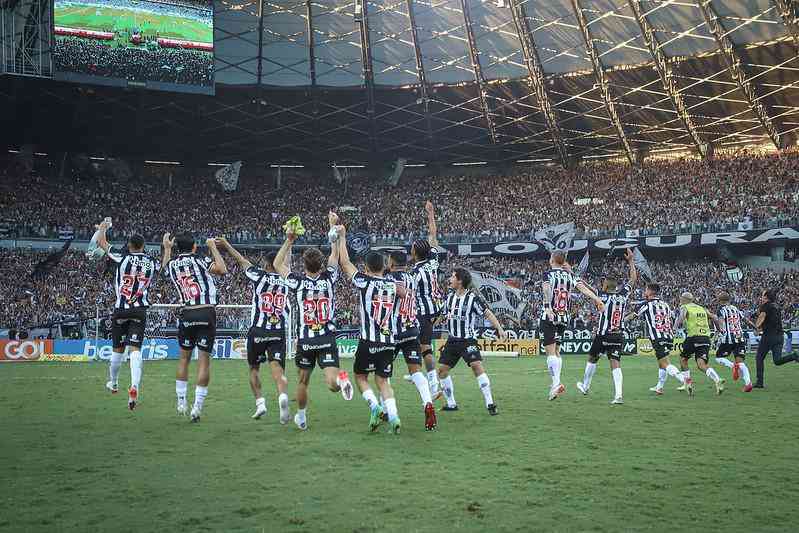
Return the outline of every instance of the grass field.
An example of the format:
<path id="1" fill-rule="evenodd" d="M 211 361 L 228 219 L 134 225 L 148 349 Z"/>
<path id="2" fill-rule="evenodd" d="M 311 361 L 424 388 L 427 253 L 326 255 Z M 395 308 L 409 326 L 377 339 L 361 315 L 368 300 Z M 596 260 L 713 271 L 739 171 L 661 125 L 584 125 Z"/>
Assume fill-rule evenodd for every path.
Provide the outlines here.
<path id="1" fill-rule="evenodd" d="M 157 32 L 161 37 L 172 38 L 207 43 L 213 43 L 213 27 L 196 20 L 187 18 L 170 17 L 148 13 L 141 11 L 106 7 L 99 9 L 95 6 L 71 6 L 54 7 L 54 15 L 55 25 L 78 29 L 83 29 L 97 31 L 128 31 L 134 28 L 140 29 L 144 35 L 153 35 Z"/>
<path id="2" fill-rule="evenodd" d="M 674 390 L 676 383 L 670 379 L 665 397 L 651 397 L 647 390 L 656 378 L 654 359 L 625 359 L 625 405 L 610 407 L 611 381 L 606 363 L 599 367 L 590 397 L 578 396 L 573 385 L 585 366 L 582 356 L 565 359 L 566 396 L 552 403 L 544 400 L 549 380 L 543 360 L 487 360 L 501 416 L 488 417 L 473 377 L 461 366 L 453 373 L 460 412 L 439 414 L 440 430 L 426 434 L 414 386 L 395 379 L 403 434 L 367 434 L 368 409 L 358 397 L 351 404 L 322 389 L 321 375 L 314 375 L 307 433 L 279 425 L 271 386 L 268 419 L 256 422 L 249 418 L 254 405 L 246 383 L 246 365 L 242 362 L 213 362 L 210 392 L 201 424 L 193 425 L 174 414 L 174 362 L 146 363 L 141 406 L 133 413 L 126 410 L 126 395 L 104 394 L 105 364 L 0 364 L 0 403 L 2 502 L 0 531 L 344 531 L 348 532 L 419 531 L 795 531 L 799 522 L 799 465 L 797 461 L 799 366 L 767 367 L 767 390 L 745 394 L 732 382 L 724 396 L 716 397 L 704 376 L 695 377 L 699 388 L 693 401 Z M 127 386 L 129 371 L 124 367 L 120 385 Z M 291 364 L 291 387 L 296 375 Z"/>

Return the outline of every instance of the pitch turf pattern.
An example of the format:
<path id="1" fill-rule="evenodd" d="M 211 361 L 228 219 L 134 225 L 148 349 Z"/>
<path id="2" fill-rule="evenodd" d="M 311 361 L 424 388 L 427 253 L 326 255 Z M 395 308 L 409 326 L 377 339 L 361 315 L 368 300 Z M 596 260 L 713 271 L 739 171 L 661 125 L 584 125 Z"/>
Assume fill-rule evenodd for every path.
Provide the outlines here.
<path id="1" fill-rule="evenodd" d="M 108 7 L 99 8 L 95 6 L 88 7 L 66 6 L 55 8 L 54 15 L 55 25 L 71 28 L 111 32 L 115 31 L 126 32 L 134 28 L 140 29 L 145 36 L 158 34 L 162 37 L 207 43 L 213 43 L 213 26 L 193 19 L 151 14 L 142 11 L 130 10 Z"/>
<path id="2" fill-rule="evenodd" d="M 654 397 L 647 391 L 656 378 L 654 359 L 624 359 L 625 405 L 611 408 L 611 377 L 605 361 L 598 371 L 590 397 L 578 395 L 573 385 L 584 367 L 584 357 L 565 358 L 566 396 L 552 403 L 545 400 L 549 380 L 543 359 L 486 361 L 501 415 L 489 418 L 473 376 L 462 366 L 453 372 L 460 412 L 439 414 L 439 431 L 423 431 L 423 413 L 412 384 L 394 378 L 404 430 L 400 436 L 367 433 L 369 411 L 358 395 L 351 403 L 323 389 L 321 372 L 313 375 L 308 432 L 279 424 L 276 399 L 271 386 L 266 387 L 269 413 L 261 422 L 249 419 L 255 407 L 246 380 L 245 362 L 213 361 L 210 392 L 200 425 L 174 415 L 174 362 L 145 363 L 141 403 L 134 413 L 126 410 L 129 370 L 124 366 L 118 396 L 104 393 L 107 367 L 103 364 L 0 364 L 1 473 L 4 487 L 0 531 L 344 531 L 348 532 L 421 531 L 789 531 L 799 523 L 799 468 L 797 461 L 799 364 L 767 369 L 767 391 L 743 394 L 724 368 L 719 371 L 730 383 L 723 397 L 716 397 L 708 380 L 694 372 L 698 395 L 690 401 L 670 379 L 665 397 Z M 290 397 L 297 375 L 290 364 Z"/>

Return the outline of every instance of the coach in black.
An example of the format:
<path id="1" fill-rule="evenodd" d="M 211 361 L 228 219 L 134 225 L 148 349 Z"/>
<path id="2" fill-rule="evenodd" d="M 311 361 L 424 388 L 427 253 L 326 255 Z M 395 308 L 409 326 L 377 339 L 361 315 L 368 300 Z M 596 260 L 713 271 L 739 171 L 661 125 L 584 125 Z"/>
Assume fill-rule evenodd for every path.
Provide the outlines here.
<path id="1" fill-rule="evenodd" d="M 779 366 L 798 359 L 795 353 L 783 355 L 784 331 L 783 333 L 781 310 L 777 304 L 777 289 L 763 291 L 761 298 L 761 303 L 755 325 L 761 333 L 761 337 L 756 354 L 756 382 L 753 388 L 760 389 L 764 388 L 764 361 L 767 354 L 771 352 L 774 364 Z"/>

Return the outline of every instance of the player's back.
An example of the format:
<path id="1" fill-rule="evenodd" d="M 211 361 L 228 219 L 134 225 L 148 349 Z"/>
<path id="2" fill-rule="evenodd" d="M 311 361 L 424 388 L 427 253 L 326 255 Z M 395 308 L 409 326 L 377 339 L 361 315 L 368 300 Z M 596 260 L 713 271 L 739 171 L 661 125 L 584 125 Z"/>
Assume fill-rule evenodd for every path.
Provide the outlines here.
<path id="1" fill-rule="evenodd" d="M 687 337 L 706 336 L 710 335 L 710 329 L 709 312 L 703 307 L 694 303 L 682 305 L 685 313 L 684 325 Z"/>
<path id="2" fill-rule="evenodd" d="M 112 251 L 108 255 L 109 259 L 115 264 L 116 268 L 114 279 L 116 300 L 115 305 L 115 310 L 125 310 L 143 307 L 149 307 L 150 303 L 148 297 L 150 287 L 160 268 L 159 262 L 142 252 L 130 252 L 126 250 Z"/>
<path id="3" fill-rule="evenodd" d="M 168 267 L 168 274 L 177 290 L 183 306 L 188 307 L 213 306 L 217 305 L 217 290 L 215 281 L 210 271 L 213 260 L 207 257 L 202 258 L 193 253 L 183 253 L 170 260 Z"/>

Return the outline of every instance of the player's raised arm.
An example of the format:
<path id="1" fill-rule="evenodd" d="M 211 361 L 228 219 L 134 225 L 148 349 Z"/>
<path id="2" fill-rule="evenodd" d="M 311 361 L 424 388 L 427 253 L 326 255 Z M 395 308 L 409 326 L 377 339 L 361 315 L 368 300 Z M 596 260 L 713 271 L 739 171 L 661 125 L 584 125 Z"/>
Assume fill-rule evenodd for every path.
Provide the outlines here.
<path id="1" fill-rule="evenodd" d="M 290 272 L 289 261 L 288 259 L 290 255 L 293 244 L 296 239 L 296 235 L 292 233 L 287 233 L 286 239 L 278 252 L 273 265 L 276 271 L 282 278 L 286 278 Z"/>
<path id="2" fill-rule="evenodd" d="M 327 264 L 328 268 L 334 268 L 338 267 L 340 262 L 339 260 L 340 250 L 339 246 L 333 245 L 331 248 L 331 252 L 328 258 L 328 262 Z M 328 215 L 329 225 L 331 230 L 337 227 L 339 219 L 338 215 L 334 211 L 329 211 Z M 344 248 L 346 252 L 346 238 L 340 232 L 336 245 L 340 239 L 344 239 Z M 350 277 L 349 273 L 347 277 Z M 341 226 L 342 230 L 343 226 Z"/>
<path id="3" fill-rule="evenodd" d="M 578 280 L 576 287 L 578 291 L 588 298 L 592 300 L 600 313 L 604 310 L 604 305 L 603 301 L 599 298 L 593 289 L 584 282 L 582 280 Z"/>
<path id="4" fill-rule="evenodd" d="M 227 273 L 227 267 L 216 245 L 216 241 L 213 237 L 206 240 L 206 245 L 213 259 L 213 262 L 209 268 L 209 272 L 216 275 L 223 275 Z"/>
<path id="5" fill-rule="evenodd" d="M 428 241 L 431 246 L 435 248 L 439 246 L 439 242 L 437 236 L 437 224 L 436 224 L 434 207 L 431 201 L 427 200 L 425 204 L 425 210 L 427 215 L 428 233 Z"/>
<path id="6" fill-rule="evenodd" d="M 331 259 L 333 256 L 333 250 L 335 250 L 336 255 L 338 258 L 338 263 L 346 278 L 351 280 L 353 276 L 357 273 L 357 269 L 350 259 L 346 242 L 346 228 L 342 225 L 337 227 L 338 233 L 338 237 L 335 244 L 331 248 Z"/>
<path id="7" fill-rule="evenodd" d="M 111 246 L 107 239 L 107 231 L 110 226 L 110 220 L 107 216 L 97 227 L 98 229 L 97 242 L 97 246 L 104 250 L 106 253 L 110 253 Z"/>
<path id="8" fill-rule="evenodd" d="M 632 288 L 637 282 L 638 278 L 638 274 L 634 259 L 634 254 L 630 248 L 628 248 L 625 253 L 625 259 L 627 260 L 629 267 L 629 284 Z"/>
<path id="9" fill-rule="evenodd" d="M 236 250 L 228 240 L 224 237 L 220 237 L 216 239 L 217 248 L 221 247 L 224 250 L 229 254 L 230 254 L 243 270 L 246 270 L 253 266 L 251 262 L 244 257 L 241 253 Z"/>
<path id="10" fill-rule="evenodd" d="M 490 309 L 486 308 L 484 313 L 484 317 L 488 320 L 497 332 L 498 337 L 501 339 L 506 339 L 508 335 L 495 315 Z"/>
<path id="11" fill-rule="evenodd" d="M 171 259 L 172 249 L 175 243 L 175 238 L 171 237 L 171 234 L 168 232 L 163 235 L 162 244 L 163 250 L 161 263 L 164 267 L 168 264 Z"/>

